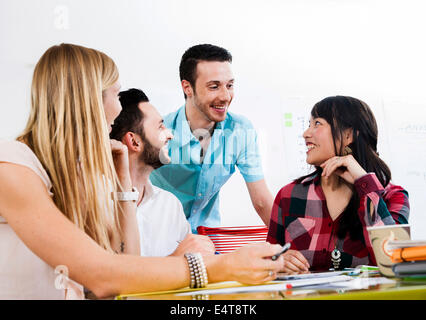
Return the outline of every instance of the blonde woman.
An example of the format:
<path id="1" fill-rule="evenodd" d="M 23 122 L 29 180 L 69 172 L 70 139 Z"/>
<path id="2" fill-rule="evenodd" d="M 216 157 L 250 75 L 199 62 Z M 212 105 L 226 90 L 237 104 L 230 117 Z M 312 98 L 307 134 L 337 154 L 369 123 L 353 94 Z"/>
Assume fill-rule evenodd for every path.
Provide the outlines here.
<path id="1" fill-rule="evenodd" d="M 266 244 L 248 246 L 229 254 L 199 257 L 191 263 L 189 258 L 183 257 L 150 258 L 137 256 L 139 245 L 134 201 L 118 201 L 118 192 L 131 192 L 132 185 L 129 175 L 126 148 L 117 141 L 109 141 L 108 130 L 120 111 L 118 93 L 120 88 L 117 68 L 111 59 L 99 51 L 71 44 L 63 44 L 49 48 L 35 67 L 31 92 L 31 113 L 26 128 L 16 141 L 0 141 L 0 263 L 0 298 L 41 299 L 82 298 L 82 286 L 86 287 L 99 297 L 107 297 L 122 293 L 130 293 L 172 289 L 192 285 L 190 277 L 195 265 L 205 265 L 208 282 L 232 280 L 248 283 L 259 283 L 272 280 L 283 264 L 282 257 L 275 262 L 268 258 L 280 250 L 281 246 Z M 68 275 L 70 280 L 66 283 L 57 280 L 66 280 Z"/>

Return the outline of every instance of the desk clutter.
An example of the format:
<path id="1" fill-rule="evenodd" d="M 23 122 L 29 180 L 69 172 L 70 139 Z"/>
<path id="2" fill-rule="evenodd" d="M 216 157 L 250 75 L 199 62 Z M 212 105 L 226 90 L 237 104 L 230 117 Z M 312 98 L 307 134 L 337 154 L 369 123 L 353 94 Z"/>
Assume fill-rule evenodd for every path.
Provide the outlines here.
<path id="1" fill-rule="evenodd" d="M 340 271 L 316 272 L 289 275 L 285 274 L 279 274 L 276 280 L 258 285 L 246 285 L 233 281 L 209 284 L 203 288 L 195 288 L 187 287 L 175 290 L 116 296 L 116 299 L 209 299 L 213 298 L 226 299 L 270 299 L 277 296 L 286 299 L 337 299 L 341 298 L 358 299 L 390 299 L 396 297 L 400 297 L 412 299 L 426 299 L 426 241 L 418 241 L 408 240 L 409 234 L 405 235 L 405 240 L 389 240 L 388 233 L 392 231 L 399 232 L 405 231 L 401 226 L 399 231 L 393 227 L 386 227 L 372 228 L 385 234 L 379 236 L 375 244 L 375 253 L 380 255 L 379 263 L 384 263 L 380 266 L 360 265 L 354 268 L 346 268 Z M 247 244 L 267 241 L 267 226 L 245 226 L 212 228 L 200 226 L 197 230 L 199 234 L 208 235 L 219 253 L 227 253 Z M 388 273 L 388 269 L 394 272 Z"/>
<path id="2" fill-rule="evenodd" d="M 388 249 L 392 251 L 391 259 L 394 264 L 392 267 L 393 273 L 394 271 L 396 277 L 403 278 L 426 278 L 426 241 L 410 240 L 396 240 L 394 241 L 389 241 L 387 245 Z"/>
<path id="3" fill-rule="evenodd" d="M 233 281 L 224 282 L 209 284 L 204 288 L 197 289 L 188 287 L 176 290 L 136 294 L 122 295 L 116 297 L 117 300 L 148 299 L 185 299 L 185 297 L 196 300 L 201 299 L 209 299 L 214 296 L 220 299 L 226 298 L 239 299 L 243 297 L 257 297 L 263 299 L 269 299 L 265 293 L 277 292 L 282 298 L 320 298 L 326 295 L 340 295 L 343 293 L 355 292 L 366 295 L 374 295 L 387 288 L 400 290 L 399 286 L 396 280 L 383 277 L 377 274 L 378 269 L 370 266 L 361 266 L 341 271 L 323 272 L 292 275 L 282 274 L 274 281 L 258 285 L 246 285 Z M 419 295 L 424 298 L 426 294 L 426 290 L 424 287 Z M 410 286 L 404 289 L 410 290 Z"/>

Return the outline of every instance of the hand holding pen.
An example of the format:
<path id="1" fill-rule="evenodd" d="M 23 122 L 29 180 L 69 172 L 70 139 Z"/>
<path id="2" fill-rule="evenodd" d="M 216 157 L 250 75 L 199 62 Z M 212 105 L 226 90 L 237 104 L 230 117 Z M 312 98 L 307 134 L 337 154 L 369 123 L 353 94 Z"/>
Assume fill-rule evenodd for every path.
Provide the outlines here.
<path id="1" fill-rule="evenodd" d="M 271 259 L 274 261 L 278 259 L 280 255 L 281 255 L 290 249 L 291 244 L 290 243 L 286 243 L 283 247 L 281 251 L 274 255 L 273 255 Z"/>
<path id="2" fill-rule="evenodd" d="M 187 252 L 198 252 L 204 255 L 209 255 L 215 253 L 215 247 L 213 243 L 208 236 L 195 234 L 188 234 L 183 240 L 177 241 L 178 245 L 174 252 L 171 254 L 174 256 L 178 256 L 182 255 Z"/>
<path id="3" fill-rule="evenodd" d="M 291 244 L 287 243 L 283 248 L 282 251 L 273 256 L 272 259 L 276 256 L 278 256 L 285 253 L 284 266 L 281 272 L 288 273 L 288 274 L 303 273 L 309 272 L 310 265 L 309 263 L 302 253 L 296 250 L 289 250 Z"/>

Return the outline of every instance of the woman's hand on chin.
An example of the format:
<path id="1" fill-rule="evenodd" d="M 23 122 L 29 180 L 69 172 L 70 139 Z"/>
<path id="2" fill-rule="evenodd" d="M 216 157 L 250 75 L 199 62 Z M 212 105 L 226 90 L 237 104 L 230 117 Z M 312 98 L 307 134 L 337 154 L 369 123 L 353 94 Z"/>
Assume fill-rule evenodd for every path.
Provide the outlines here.
<path id="1" fill-rule="evenodd" d="M 354 185 L 354 181 L 368 173 L 360 166 L 360 165 L 351 154 L 346 156 L 336 156 L 329 159 L 319 166 L 323 169 L 322 176 L 329 178 L 333 174 L 337 175 L 349 183 Z"/>

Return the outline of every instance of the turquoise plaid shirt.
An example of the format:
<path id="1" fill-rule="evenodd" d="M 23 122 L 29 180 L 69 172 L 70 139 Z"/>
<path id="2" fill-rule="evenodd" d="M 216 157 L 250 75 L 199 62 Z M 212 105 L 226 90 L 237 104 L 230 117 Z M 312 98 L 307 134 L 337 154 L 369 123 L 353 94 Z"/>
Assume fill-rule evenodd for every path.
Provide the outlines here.
<path id="1" fill-rule="evenodd" d="M 169 155 L 171 159 L 171 163 L 153 171 L 150 177 L 153 184 L 174 194 L 182 203 L 186 216 L 192 227 L 192 232 L 196 234 L 196 228 L 201 225 L 212 227 L 220 226 L 219 199 L 219 193 L 220 189 L 234 172 L 236 165 L 246 182 L 253 182 L 263 179 L 262 167 L 257 142 L 257 135 L 251 123 L 245 117 L 228 112 L 225 120 L 216 124 L 214 132 L 202 163 L 200 161 L 201 144 L 191 131 L 185 113 L 185 105 L 175 112 L 171 113 L 164 117 L 164 123 L 173 133 L 174 139 L 169 142 Z"/>

